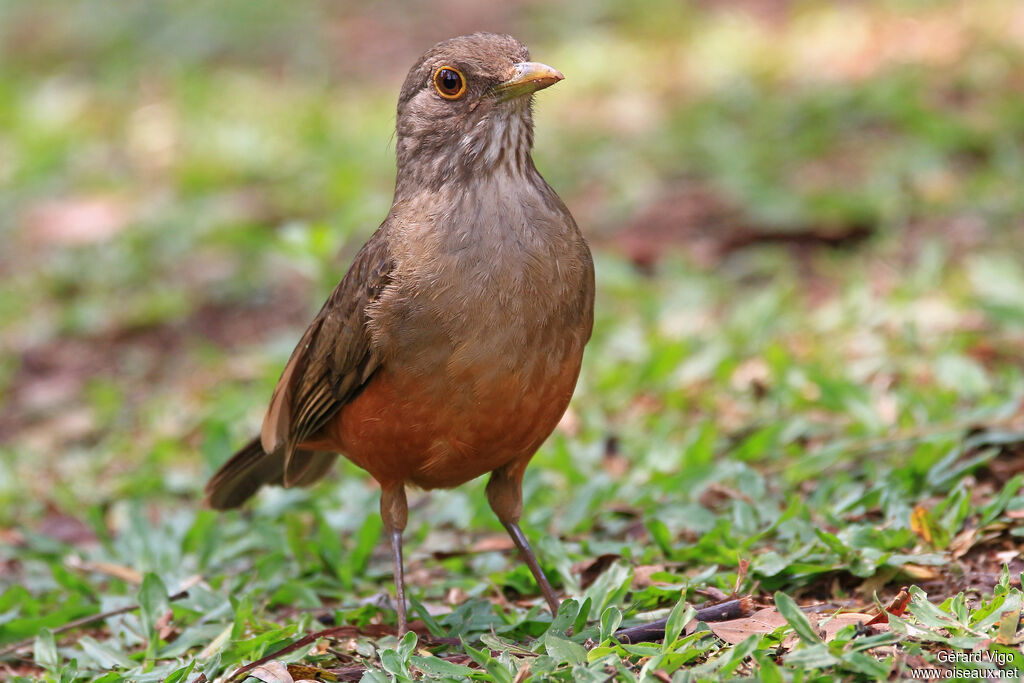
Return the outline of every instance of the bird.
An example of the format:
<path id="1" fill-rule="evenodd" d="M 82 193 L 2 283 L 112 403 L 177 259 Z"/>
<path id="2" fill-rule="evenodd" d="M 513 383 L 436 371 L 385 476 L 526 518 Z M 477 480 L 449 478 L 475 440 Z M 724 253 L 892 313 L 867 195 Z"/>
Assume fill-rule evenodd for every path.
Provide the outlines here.
<path id="1" fill-rule="evenodd" d="M 595 276 L 590 247 L 565 204 L 541 176 L 533 161 L 533 94 L 564 79 L 557 69 L 531 60 L 528 48 L 510 35 L 476 33 L 443 40 L 425 52 L 407 74 L 398 98 L 395 145 L 397 171 L 393 203 L 384 221 L 367 241 L 296 345 L 274 390 L 259 433 L 219 468 L 205 487 L 206 504 L 213 509 L 237 508 L 263 485 L 308 486 L 323 477 L 340 453 L 368 473 L 381 485 L 380 513 L 392 553 L 399 637 L 408 631 L 402 536 L 408 517 L 406 487 L 451 488 L 489 473 L 485 491 L 490 506 L 516 546 L 554 615 L 560 604 L 520 527 L 523 475 L 529 461 L 563 416 L 575 389 L 594 318 Z"/>

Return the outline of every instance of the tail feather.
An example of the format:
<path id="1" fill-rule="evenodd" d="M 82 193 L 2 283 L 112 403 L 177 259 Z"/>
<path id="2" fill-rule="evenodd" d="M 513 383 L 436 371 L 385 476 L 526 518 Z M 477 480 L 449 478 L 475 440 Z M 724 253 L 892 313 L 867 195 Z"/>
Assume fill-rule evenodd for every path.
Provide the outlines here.
<path id="1" fill-rule="evenodd" d="M 237 452 L 216 472 L 205 487 L 206 505 L 214 509 L 223 510 L 237 507 L 254 494 L 265 484 L 282 485 L 285 465 L 284 449 L 268 455 L 263 449 L 260 438 L 256 437 Z M 299 475 L 294 480 L 295 485 L 308 486 L 324 475 L 333 463 L 336 455 L 332 453 L 305 451 L 296 451 L 293 456 L 293 468 L 297 459 Z"/>

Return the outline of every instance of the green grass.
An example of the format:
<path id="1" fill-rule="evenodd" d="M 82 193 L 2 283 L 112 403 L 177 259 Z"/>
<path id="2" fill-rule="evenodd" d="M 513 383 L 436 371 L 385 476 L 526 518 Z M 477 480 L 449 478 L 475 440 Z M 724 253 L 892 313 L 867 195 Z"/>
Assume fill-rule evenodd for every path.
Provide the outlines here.
<path id="1" fill-rule="evenodd" d="M 9 3 L 0 8 L 0 435 L 0 652 L 0 679 L 213 681 L 325 628 L 324 637 L 280 656 L 295 678 L 366 665 L 365 680 L 660 680 L 870 680 L 932 667 L 1024 669 L 1020 647 L 1024 351 L 1024 116 L 1016 3 L 986 2 L 795 3 L 779 16 L 673 3 L 531 5 L 476 18 L 530 41 L 534 57 L 563 69 L 568 80 L 537 97 L 537 164 L 567 202 L 593 243 L 598 277 L 597 322 L 570 413 L 526 471 L 524 525 L 551 580 L 567 599 L 556 619 L 546 612 L 528 571 L 495 543 L 504 536 L 477 481 L 452 491 L 413 493 L 406 547 L 410 594 L 431 638 L 382 636 L 395 614 L 379 600 L 393 588 L 373 483 L 345 462 L 330 482 L 309 490 L 266 490 L 241 513 L 200 510 L 201 485 L 259 425 L 265 402 L 301 330 L 391 202 L 393 102 L 406 68 L 433 39 L 437 8 L 342 7 L 329 3 L 200 6 Z M 775 609 L 777 622 L 734 643 L 688 611 L 733 592 Z M 626 239 L 685 202 L 698 187 L 726 208 L 654 230 L 660 257 L 650 270 L 633 265 Z M 827 625 L 838 608 L 861 613 L 890 599 L 910 585 L 910 607 L 871 633 Z M 845 230 L 868 225 L 869 239 L 840 248 L 780 244 L 778 237 Z M 669 617 L 665 642 L 618 643 L 615 628 Z M 74 620 L 135 604 L 141 607 L 66 631 Z M 755 236 L 746 248 L 722 249 L 738 224 Z M 949 664 L 948 652 L 984 652 L 986 662 Z M 596 580 L 584 569 L 604 555 Z"/>

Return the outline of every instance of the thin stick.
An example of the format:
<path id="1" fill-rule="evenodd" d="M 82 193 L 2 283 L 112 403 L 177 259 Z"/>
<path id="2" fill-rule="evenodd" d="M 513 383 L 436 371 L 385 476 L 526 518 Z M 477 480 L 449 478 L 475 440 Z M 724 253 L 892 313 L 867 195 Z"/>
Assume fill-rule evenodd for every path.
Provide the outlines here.
<path id="1" fill-rule="evenodd" d="M 52 630 L 53 635 L 60 634 L 91 623 L 140 609 L 139 603 L 79 618 Z M 33 644 L 35 640 L 34 636 L 3 647 L 0 651 L 0 657 L 13 653 L 22 648 Z M 177 601 L 188 596 L 188 590 L 183 590 L 168 597 L 168 601 Z"/>
<path id="2" fill-rule="evenodd" d="M 753 601 L 750 596 L 740 598 L 697 610 L 695 618 L 698 621 L 724 621 L 749 615 L 753 610 Z M 664 638 L 667 622 L 667 618 L 648 623 L 621 629 L 614 634 L 614 638 L 622 642 L 628 643 L 645 642 Z"/>
<path id="3" fill-rule="evenodd" d="M 359 630 L 349 625 L 337 626 L 321 630 L 303 637 L 293 643 L 258 660 L 235 670 L 230 676 L 225 679 L 225 683 L 229 683 L 245 673 L 259 666 L 312 643 L 322 638 L 344 633 L 351 634 Z"/>

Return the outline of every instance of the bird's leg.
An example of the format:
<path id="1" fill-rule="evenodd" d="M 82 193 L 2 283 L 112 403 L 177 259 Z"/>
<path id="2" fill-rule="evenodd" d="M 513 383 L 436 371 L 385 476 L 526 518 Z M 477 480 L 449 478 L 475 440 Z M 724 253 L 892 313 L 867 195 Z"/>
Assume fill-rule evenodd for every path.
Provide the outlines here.
<path id="1" fill-rule="evenodd" d="M 407 502 L 404 484 L 400 482 L 382 489 L 380 508 L 381 515 L 385 529 L 390 537 L 394 567 L 394 580 L 396 591 L 398 626 L 398 637 L 402 638 L 407 630 L 407 617 L 405 593 L 404 571 L 402 551 L 402 533 L 407 523 Z"/>
<path id="2" fill-rule="evenodd" d="M 538 584 L 553 614 L 557 614 L 560 603 L 538 562 L 525 536 L 518 525 L 522 508 L 522 477 L 526 465 L 514 464 L 492 471 L 486 490 L 490 506 L 506 529 Z"/>

